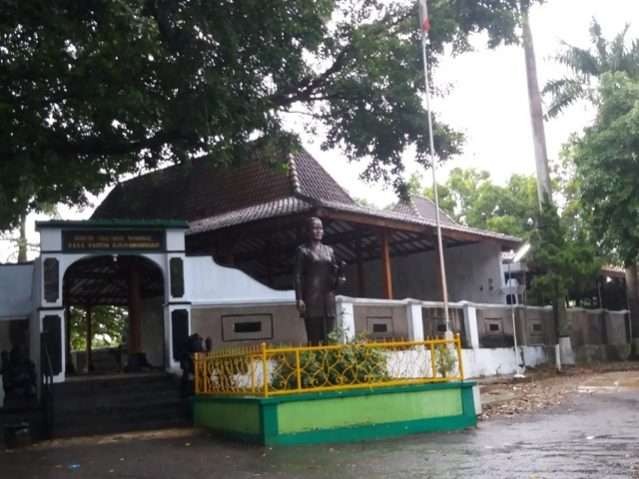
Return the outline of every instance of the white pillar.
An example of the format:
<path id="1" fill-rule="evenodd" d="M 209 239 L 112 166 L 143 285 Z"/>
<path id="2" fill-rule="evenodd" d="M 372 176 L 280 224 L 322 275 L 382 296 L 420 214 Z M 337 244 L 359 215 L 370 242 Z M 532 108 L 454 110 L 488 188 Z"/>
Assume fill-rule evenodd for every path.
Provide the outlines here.
<path id="1" fill-rule="evenodd" d="M 408 300 L 406 307 L 406 317 L 408 325 L 408 339 L 412 341 L 424 341 L 424 332 L 422 314 L 422 306 L 421 302 L 413 300 Z"/>
<path id="2" fill-rule="evenodd" d="M 480 347 L 477 318 L 476 310 L 475 306 L 467 302 L 463 302 L 464 319 L 465 329 L 466 334 L 468 343 L 472 349 L 479 349 Z"/>
<path id="3" fill-rule="evenodd" d="M 356 332 L 355 329 L 354 306 L 353 302 L 348 298 L 339 295 L 336 299 L 337 316 L 336 320 L 338 328 L 343 331 L 343 341 L 345 342 L 352 341 L 355 337 Z"/>

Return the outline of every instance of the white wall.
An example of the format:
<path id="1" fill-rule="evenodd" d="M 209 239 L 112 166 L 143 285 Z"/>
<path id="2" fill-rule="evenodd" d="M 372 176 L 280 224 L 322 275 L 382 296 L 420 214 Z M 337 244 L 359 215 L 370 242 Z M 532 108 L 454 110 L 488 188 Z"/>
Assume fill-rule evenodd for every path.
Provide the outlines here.
<path id="1" fill-rule="evenodd" d="M 503 304 L 507 301 L 502 289 L 503 285 L 501 265 L 501 246 L 494 242 L 486 241 L 475 244 L 444 249 L 449 296 L 450 301 L 469 301 L 485 303 Z M 439 281 L 439 260 L 435 251 L 392 258 L 392 269 L 394 297 L 398 299 L 405 298 L 414 298 L 426 300 L 441 300 Z M 382 268 L 379 259 L 365 263 L 364 268 L 366 279 L 366 297 L 382 297 Z M 349 283 L 342 294 L 356 296 L 356 283 L 354 266 L 347 270 Z"/>
<path id="2" fill-rule="evenodd" d="M 186 297 L 195 305 L 212 305 L 259 302 L 289 302 L 295 299 L 294 290 L 278 291 L 270 288 L 255 280 L 240 270 L 219 265 L 209 256 L 204 257 L 189 257 L 185 258 Z"/>
<path id="3" fill-rule="evenodd" d="M 475 378 L 483 376 L 489 376 L 509 374 L 513 374 L 517 372 L 518 362 L 515 357 L 514 348 L 481 348 L 479 349 L 463 349 L 462 354 L 464 370 L 464 374 L 466 378 Z M 519 348 L 524 357 L 525 366 L 532 367 L 552 361 L 551 354 L 555 350 L 551 347 L 537 346 L 525 346 Z"/>
<path id="4" fill-rule="evenodd" d="M 499 244 L 492 242 L 481 242 L 481 243 L 453 248 L 446 250 L 446 267 L 451 301 L 469 301 L 500 304 L 505 303 L 506 297 L 502 290 L 503 283 L 501 265 L 501 248 Z"/>
<path id="5" fill-rule="evenodd" d="M 287 305 L 262 304 L 264 305 L 248 304 L 241 307 L 209 307 L 193 308 L 191 312 L 192 316 L 191 328 L 193 333 L 197 332 L 204 338 L 211 337 L 214 348 L 225 347 L 232 347 L 244 344 L 252 344 L 264 342 L 279 344 L 286 344 L 297 345 L 306 343 L 306 335 L 304 323 L 292 301 Z M 226 340 L 223 336 L 222 323 L 224 316 L 229 318 L 240 317 L 250 321 L 254 318 L 260 318 L 269 317 L 268 322 L 263 331 L 269 332 L 268 337 L 256 337 L 243 340 L 237 335 L 233 335 L 230 331 L 225 332 Z M 227 327 L 231 326 L 227 322 Z"/>

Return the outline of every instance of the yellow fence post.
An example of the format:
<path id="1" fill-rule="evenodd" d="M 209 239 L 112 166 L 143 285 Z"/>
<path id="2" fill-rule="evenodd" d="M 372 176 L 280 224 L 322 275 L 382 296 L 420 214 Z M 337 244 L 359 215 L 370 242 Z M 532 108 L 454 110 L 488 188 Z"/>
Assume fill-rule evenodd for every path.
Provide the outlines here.
<path id="1" fill-rule="evenodd" d="M 458 332 L 452 339 L 441 339 L 431 338 L 424 341 L 390 340 L 357 343 L 357 346 L 335 345 L 296 347 L 272 347 L 264 343 L 248 348 L 235 348 L 206 354 L 202 353 L 193 354 L 196 394 L 235 395 L 255 395 L 264 397 L 311 392 L 334 391 L 389 386 L 434 383 L 464 380 L 464 371 L 461 336 Z M 348 376 L 344 373 L 335 374 L 335 365 L 329 361 L 341 361 L 344 354 L 354 347 L 363 349 L 356 355 L 363 364 L 370 358 L 380 368 L 385 368 L 385 375 Z M 456 353 L 458 374 L 439 373 L 438 369 L 446 361 L 437 354 L 449 353 L 453 347 Z M 307 353 L 319 358 L 318 370 L 302 371 L 309 364 L 302 364 L 302 355 Z M 423 359 L 426 364 L 415 370 L 415 361 L 422 363 L 421 353 L 430 352 L 430 366 L 427 358 Z M 408 368 L 402 369 L 402 362 L 413 357 Z M 305 384 L 303 374 L 310 374 L 309 382 Z M 263 384 L 259 384 L 261 367 Z M 415 351 L 419 353 L 418 357 L 413 356 Z M 430 367 L 432 376 L 427 376 Z"/>
<path id="2" fill-rule="evenodd" d="M 254 394 L 257 390 L 257 388 L 256 373 L 257 364 L 254 360 L 254 356 L 249 356 L 249 363 L 251 370 L 251 390 Z"/>
<path id="3" fill-rule="evenodd" d="M 197 395 L 201 393 L 202 392 L 200 388 L 200 366 L 201 368 L 199 355 L 196 352 L 194 359 L 194 384 L 195 394 Z M 183 370 L 183 374 L 185 373 Z"/>
<path id="4" fill-rule="evenodd" d="M 262 360 L 263 376 L 263 393 L 264 397 L 268 397 L 268 373 L 267 358 L 266 343 L 262 342 L 261 345 Z"/>
<path id="5" fill-rule="evenodd" d="M 436 368 L 435 355 L 434 342 L 432 341 L 431 340 L 430 345 L 431 362 L 432 376 L 434 378 L 436 378 Z"/>
<path id="6" fill-rule="evenodd" d="M 297 390 L 301 392 L 302 386 L 301 373 L 300 352 L 299 348 L 295 350 L 296 362 L 296 370 Z"/>
<path id="7" fill-rule="evenodd" d="M 461 345 L 461 338 L 460 333 L 457 333 L 456 336 L 455 340 L 455 344 L 457 352 L 458 360 L 458 366 L 460 378 L 463 382 L 464 377 L 464 373 L 462 356 Z"/>

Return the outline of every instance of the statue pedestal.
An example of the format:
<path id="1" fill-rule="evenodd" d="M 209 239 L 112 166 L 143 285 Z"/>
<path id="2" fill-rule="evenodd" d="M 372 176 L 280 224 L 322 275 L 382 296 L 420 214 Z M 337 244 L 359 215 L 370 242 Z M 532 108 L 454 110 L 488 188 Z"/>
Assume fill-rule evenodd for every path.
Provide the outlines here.
<path id="1" fill-rule="evenodd" d="M 227 437 L 267 445 L 290 445 L 347 442 L 382 439 L 427 432 L 460 430 L 477 425 L 474 386 L 473 381 L 381 387 L 376 388 L 283 395 L 273 397 L 227 396 L 215 396 L 199 395 L 193 399 L 195 426 L 203 427 Z"/>

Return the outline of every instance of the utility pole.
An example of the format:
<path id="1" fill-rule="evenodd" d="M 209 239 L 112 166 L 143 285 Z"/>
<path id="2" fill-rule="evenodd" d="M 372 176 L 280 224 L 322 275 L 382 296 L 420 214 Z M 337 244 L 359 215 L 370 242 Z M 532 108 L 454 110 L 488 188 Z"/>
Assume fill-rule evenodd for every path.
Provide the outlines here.
<path id="1" fill-rule="evenodd" d="M 436 215 L 436 230 L 442 292 L 446 333 L 446 339 L 452 339 L 452 332 L 448 304 L 448 294 L 445 261 L 443 247 L 437 180 L 436 177 L 436 153 L 434 141 L 433 124 L 430 93 L 430 87 L 428 73 L 428 62 L 427 49 L 429 41 L 430 19 L 428 13 L 427 0 L 419 0 L 419 9 L 422 38 L 421 44 L 424 76 L 428 129 L 430 156 L 432 173 L 433 191 Z"/>

